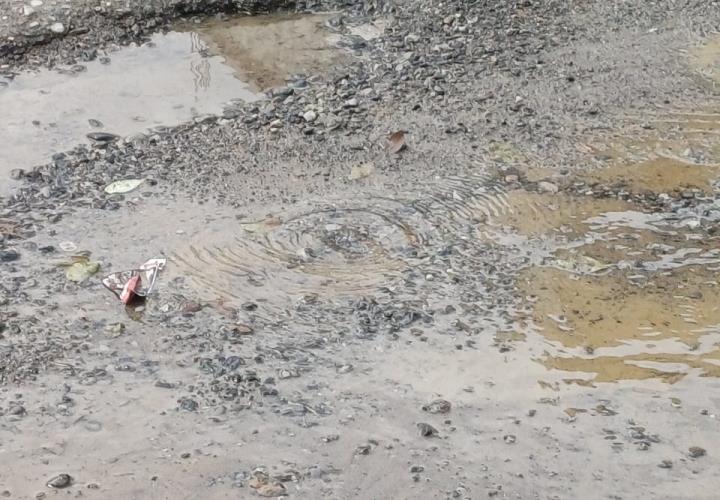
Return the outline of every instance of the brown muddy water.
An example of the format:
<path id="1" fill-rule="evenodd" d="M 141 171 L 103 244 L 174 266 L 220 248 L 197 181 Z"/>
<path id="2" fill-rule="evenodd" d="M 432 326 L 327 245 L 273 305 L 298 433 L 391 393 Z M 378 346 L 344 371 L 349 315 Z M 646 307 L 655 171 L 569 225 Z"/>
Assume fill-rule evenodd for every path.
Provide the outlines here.
<path id="1" fill-rule="evenodd" d="M 322 26 L 329 16 L 315 15 L 295 16 L 271 15 L 179 26 L 178 31 L 154 35 L 147 44 L 119 49 L 96 61 L 58 69 L 19 74 L 6 81 L 0 80 L 0 106 L 4 125 L 0 130 L 0 178 L 7 187 L 10 170 L 18 168 L 27 169 L 50 160 L 52 155 L 88 141 L 85 135 L 94 132 L 109 132 L 123 137 L 145 132 L 157 127 L 172 126 L 203 116 L 221 114 L 225 106 L 235 100 L 254 102 L 265 98 L 262 91 L 271 86 L 284 84 L 286 77 L 301 74 L 310 76 L 346 57 L 335 46 L 330 32 Z"/>
<path id="2" fill-rule="evenodd" d="M 300 74 L 313 75 L 332 65 L 347 60 L 347 55 L 337 49 L 334 43 L 338 39 L 323 26 L 332 16 L 318 14 L 313 16 L 301 15 L 279 15 L 242 18 L 229 21 L 211 21 L 185 27 L 190 31 L 197 32 L 211 54 L 221 55 L 227 64 L 236 70 L 242 79 L 251 82 L 256 90 L 261 90 L 284 84 L 287 76 Z"/>

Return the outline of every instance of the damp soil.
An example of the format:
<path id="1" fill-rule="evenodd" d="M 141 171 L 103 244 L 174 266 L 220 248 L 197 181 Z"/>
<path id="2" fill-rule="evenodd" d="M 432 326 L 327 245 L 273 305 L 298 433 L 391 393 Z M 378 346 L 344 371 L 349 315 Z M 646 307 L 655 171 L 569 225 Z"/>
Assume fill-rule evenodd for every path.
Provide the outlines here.
<path id="1" fill-rule="evenodd" d="M 93 498 L 486 498 L 711 498 L 716 484 L 720 373 L 720 129 L 716 96 L 706 83 L 715 42 L 687 38 L 686 28 L 705 16 L 653 6 L 610 14 L 605 5 L 570 13 L 540 1 L 536 8 L 493 4 L 495 18 L 522 26 L 491 31 L 473 4 L 417 2 L 388 10 L 346 9 L 318 14 L 188 19 L 146 43 L 112 52 L 109 60 L 16 74 L 0 92 L 20 125 L 2 129 L 11 145 L 3 149 L 10 166 L 23 169 L 0 211 L 0 494 L 12 498 L 47 498 L 63 493 Z M 106 273 L 135 269 L 150 257 L 168 260 L 148 298 L 126 306 L 101 284 Z M 592 46 L 551 46 L 566 33 L 598 36 Z M 71 263 L 94 263 L 84 280 L 67 274 Z M 137 180 L 126 193 L 108 193 L 105 188 L 117 180 Z M 388 136 L 406 129 L 404 149 L 388 147 Z M 84 142 L 92 130 L 118 134 L 113 140 Z M 560 22 L 562 29 L 525 38 L 525 33 Z M 623 59 L 630 46 L 643 70 Z M 468 35 L 488 27 L 482 43 Z M 621 23 L 632 14 L 642 29 Z M 561 74 L 545 67 L 556 56 Z M 582 73 L 590 60 L 603 70 Z M 586 96 L 574 100 L 584 78 Z"/>

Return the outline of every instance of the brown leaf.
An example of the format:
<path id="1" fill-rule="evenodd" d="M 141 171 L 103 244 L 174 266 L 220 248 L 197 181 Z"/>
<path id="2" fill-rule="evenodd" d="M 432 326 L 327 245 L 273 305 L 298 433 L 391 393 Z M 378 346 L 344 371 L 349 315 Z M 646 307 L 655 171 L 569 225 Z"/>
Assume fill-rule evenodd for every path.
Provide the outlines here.
<path id="1" fill-rule="evenodd" d="M 394 154 L 398 153 L 407 147 L 405 140 L 405 131 L 400 130 L 393 133 L 388 137 L 387 149 L 390 153 Z"/>

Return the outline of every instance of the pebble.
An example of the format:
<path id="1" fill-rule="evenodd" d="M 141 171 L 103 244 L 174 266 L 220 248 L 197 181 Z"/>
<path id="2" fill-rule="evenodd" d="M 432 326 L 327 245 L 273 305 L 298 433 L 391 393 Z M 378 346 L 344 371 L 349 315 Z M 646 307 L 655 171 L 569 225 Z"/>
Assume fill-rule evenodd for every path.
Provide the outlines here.
<path id="1" fill-rule="evenodd" d="M 193 412 L 198 410 L 199 406 L 197 402 L 195 400 L 188 398 L 184 398 L 180 400 L 180 409 L 187 411 Z"/>
<path id="2" fill-rule="evenodd" d="M 73 483 L 73 478 L 69 474 L 63 473 L 54 477 L 47 481 L 47 486 L 51 488 L 60 489 L 68 487 Z"/>
<path id="3" fill-rule="evenodd" d="M 11 262 L 16 261 L 20 258 L 20 254 L 15 250 L 11 249 L 5 250 L 0 250 L 0 262 Z"/>
<path id="4" fill-rule="evenodd" d="M 541 192 L 545 192 L 554 194 L 559 192 L 559 188 L 556 184 L 546 181 L 540 181 L 538 184 L 538 190 Z"/>
<path id="5" fill-rule="evenodd" d="M 61 34 L 65 32 L 65 28 L 63 24 L 59 22 L 55 22 L 57 23 L 53 23 L 50 27 L 50 31 L 57 34 Z"/>
<path id="6" fill-rule="evenodd" d="M 349 364 L 347 364 L 339 367 L 337 370 L 338 373 L 343 374 L 350 373 L 354 369 L 353 365 Z"/>
<path id="7" fill-rule="evenodd" d="M 306 122 L 310 123 L 315 121 L 317 118 L 317 114 L 315 111 L 309 110 L 311 111 L 308 111 L 303 114 L 303 118 Z"/>
<path id="8" fill-rule="evenodd" d="M 431 425 L 426 423 L 418 423 L 417 426 L 419 433 L 421 437 L 433 437 L 438 435 L 438 430 Z"/>
<path id="9" fill-rule="evenodd" d="M 371 445 L 367 444 L 363 445 L 361 445 L 355 448 L 355 455 L 369 455 L 371 451 Z"/>
<path id="10" fill-rule="evenodd" d="M 11 179 L 16 180 L 18 180 L 24 177 L 25 173 L 26 172 L 22 169 L 16 168 L 18 169 L 15 169 L 11 170 L 10 175 Z"/>
<path id="11" fill-rule="evenodd" d="M 256 490 L 256 492 L 259 496 L 266 497 L 276 497 L 285 495 L 286 489 L 282 483 L 270 483 L 259 486 Z"/>
<path id="12" fill-rule="evenodd" d="M 689 455 L 692 458 L 698 458 L 702 457 L 706 455 L 706 450 L 703 448 L 697 446 L 693 446 L 688 449 Z"/>
<path id="13" fill-rule="evenodd" d="M 427 404 L 422 406 L 422 410 L 432 414 L 442 414 L 450 412 L 452 406 L 450 402 L 446 400 L 442 399 L 437 399 Z"/>
<path id="14" fill-rule="evenodd" d="M 86 133 L 86 137 L 95 143 L 99 145 L 105 145 L 111 142 L 117 141 L 120 137 L 114 134 L 105 132 L 92 132 L 87 134 Z"/>

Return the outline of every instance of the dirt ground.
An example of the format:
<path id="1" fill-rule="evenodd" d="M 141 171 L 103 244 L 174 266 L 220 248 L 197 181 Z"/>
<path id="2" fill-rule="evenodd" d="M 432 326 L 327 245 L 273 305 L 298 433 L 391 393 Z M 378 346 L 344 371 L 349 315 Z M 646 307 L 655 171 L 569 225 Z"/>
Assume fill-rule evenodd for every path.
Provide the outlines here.
<path id="1" fill-rule="evenodd" d="M 0 148 L 0 496 L 11 498 L 223 499 L 265 497 L 344 498 L 715 499 L 720 458 L 720 185 L 720 7 L 709 1 L 576 0 L 217 2 L 72 2 L 0 0 L 0 106 L 4 120 Z M 111 272 L 136 269 L 151 257 L 167 260 L 146 300 L 125 305 L 101 282 Z"/>

